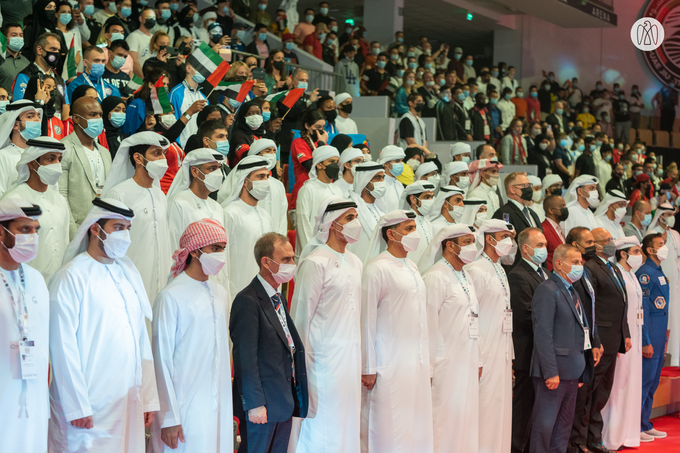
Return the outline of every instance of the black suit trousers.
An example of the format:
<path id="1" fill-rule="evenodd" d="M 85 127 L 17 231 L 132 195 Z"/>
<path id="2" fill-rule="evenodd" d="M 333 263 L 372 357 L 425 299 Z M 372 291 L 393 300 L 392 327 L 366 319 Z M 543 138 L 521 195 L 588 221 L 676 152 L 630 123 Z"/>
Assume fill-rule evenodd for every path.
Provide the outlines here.
<path id="1" fill-rule="evenodd" d="M 602 435 L 603 421 L 601 413 L 609 398 L 613 384 L 617 353 L 610 354 L 604 353 L 594 371 L 594 378 L 589 382 L 584 384 L 578 391 L 573 425 L 567 453 L 578 453 L 580 445 L 586 446 L 591 443 L 598 444 L 602 442 Z"/>
<path id="2" fill-rule="evenodd" d="M 515 384 L 513 388 L 512 411 L 512 436 L 511 453 L 522 453 L 529 452 L 529 442 L 530 436 L 532 411 L 534 406 L 535 396 L 535 391 L 534 380 L 530 375 L 529 370 L 514 370 Z"/>

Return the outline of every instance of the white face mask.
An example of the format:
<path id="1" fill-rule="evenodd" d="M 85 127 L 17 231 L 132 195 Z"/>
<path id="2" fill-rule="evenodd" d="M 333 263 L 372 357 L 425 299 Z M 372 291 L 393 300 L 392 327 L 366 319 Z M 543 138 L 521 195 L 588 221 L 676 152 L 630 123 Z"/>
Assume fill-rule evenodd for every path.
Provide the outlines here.
<path id="1" fill-rule="evenodd" d="M 532 195 L 532 201 L 536 203 L 540 202 L 542 195 L 541 191 L 534 191 Z"/>
<path id="2" fill-rule="evenodd" d="M 417 250 L 420 241 L 420 237 L 416 229 L 414 231 L 406 235 L 403 235 L 401 241 L 396 241 L 401 243 L 403 247 L 406 252 L 411 252 Z M 394 232 L 399 235 L 396 231 Z"/>
<path id="3" fill-rule="evenodd" d="M 160 118 L 160 122 L 162 126 L 166 129 L 168 129 L 174 125 L 177 121 L 173 114 L 168 114 L 166 115 L 162 115 Z"/>
<path id="4" fill-rule="evenodd" d="M 130 235 L 128 230 L 115 231 L 109 234 L 107 234 L 101 226 L 99 226 L 100 230 L 106 235 L 106 239 L 99 238 L 104 245 L 104 251 L 109 258 L 114 259 L 122 258 L 126 253 L 131 243 Z"/>
<path id="5" fill-rule="evenodd" d="M 628 255 L 627 261 L 628 265 L 632 268 L 633 271 L 637 270 L 643 263 L 643 256 L 641 255 Z"/>
<path id="6" fill-rule="evenodd" d="M 439 175 L 435 175 L 427 178 L 428 182 L 432 183 L 435 187 L 435 188 L 438 187 L 440 181 L 440 177 Z"/>
<path id="7" fill-rule="evenodd" d="M 248 191 L 256 200 L 260 201 L 266 198 L 270 194 L 271 188 L 270 184 L 268 179 L 265 180 L 251 181 L 252 185 L 252 189 Z"/>
<path id="8" fill-rule="evenodd" d="M 386 192 L 386 183 L 383 181 L 379 181 L 381 182 L 376 182 L 372 183 L 374 188 L 369 193 L 376 199 L 382 198 Z"/>
<path id="9" fill-rule="evenodd" d="M 621 208 L 616 209 L 614 213 L 615 217 L 615 221 L 619 222 L 624 217 L 626 213 L 626 209 L 625 207 L 621 207 Z"/>
<path id="10" fill-rule="evenodd" d="M 364 162 L 369 162 L 373 161 L 372 156 L 369 152 L 368 154 L 364 154 Z"/>
<path id="11" fill-rule="evenodd" d="M 252 115 L 245 118 L 246 125 L 247 124 L 250 128 L 250 129 L 255 130 L 259 129 L 260 127 L 263 123 L 263 116 L 259 115 Z"/>
<path id="12" fill-rule="evenodd" d="M 42 165 L 37 169 L 37 173 L 40 179 L 43 183 L 51 186 L 56 185 L 62 173 L 62 168 L 61 163 L 57 163 L 53 164 L 47 165 Z"/>
<path id="13" fill-rule="evenodd" d="M 461 261 L 466 264 L 470 263 L 474 261 L 477 255 L 478 251 L 474 243 L 462 247 L 458 256 Z"/>
<path id="14" fill-rule="evenodd" d="M 361 231 L 361 224 L 359 220 L 355 218 L 355 219 L 341 226 L 342 228 L 341 232 L 349 244 L 353 244 L 360 239 Z"/>
<path id="15" fill-rule="evenodd" d="M 225 264 L 226 262 L 226 256 L 225 252 L 221 252 L 207 253 L 204 252 L 199 258 L 203 272 L 207 275 L 213 276 L 218 274 Z"/>
<path id="16" fill-rule="evenodd" d="M 469 176 L 460 176 L 456 186 L 462 189 L 465 189 L 469 187 L 470 183 L 470 181 Z"/>
<path id="17" fill-rule="evenodd" d="M 511 238 L 508 237 L 496 243 L 494 247 L 496 251 L 496 252 L 500 257 L 505 256 L 509 254 L 513 246 L 513 242 Z"/>
<path id="18" fill-rule="evenodd" d="M 476 219 L 475 223 L 479 225 L 482 221 L 487 219 L 488 215 L 488 213 L 487 212 L 483 212 L 479 213 L 479 211 L 476 215 Z"/>
<path id="19" fill-rule="evenodd" d="M 663 221 L 663 223 L 667 225 L 669 228 L 673 228 L 675 224 L 675 217 L 671 216 L 669 217 L 662 217 Z"/>
<path id="20" fill-rule="evenodd" d="M 5 231 L 15 238 L 15 245 L 11 248 L 7 248 L 8 251 L 13 260 L 17 263 L 24 263 L 33 260 L 37 255 L 39 243 L 39 238 L 37 233 L 25 234 L 13 234 L 3 227 Z"/>
<path id="21" fill-rule="evenodd" d="M 269 260 L 279 265 L 279 269 L 277 273 L 272 273 L 270 269 L 271 274 L 276 283 L 281 284 L 288 282 L 293 278 L 296 268 L 296 264 L 280 264 L 270 259 Z"/>
<path id="22" fill-rule="evenodd" d="M 426 216 L 430 213 L 432 208 L 434 204 L 434 200 L 430 199 L 428 200 L 420 200 L 420 207 L 418 207 L 418 211 L 422 216 Z"/>
<path id="23" fill-rule="evenodd" d="M 214 171 L 207 174 L 204 173 L 199 170 L 200 173 L 204 175 L 203 181 L 206 187 L 210 192 L 214 192 L 218 190 L 221 186 L 223 181 L 223 176 L 221 171 L 218 169 Z"/>
<path id="24" fill-rule="evenodd" d="M 589 192 L 589 196 L 586 199 L 590 207 L 597 207 L 599 204 L 599 195 L 597 191 L 598 190 L 594 190 Z"/>
<path id="25" fill-rule="evenodd" d="M 150 177 L 154 180 L 158 180 L 162 178 L 165 174 L 169 167 L 166 159 L 161 159 L 153 161 L 148 161 L 145 167 Z"/>
<path id="26" fill-rule="evenodd" d="M 277 154 L 274 153 L 270 154 L 265 154 L 261 155 L 268 163 L 268 167 L 267 167 L 270 171 L 273 170 L 276 165 L 277 161 L 276 155 Z"/>
<path id="27" fill-rule="evenodd" d="M 453 206 L 453 208 L 449 210 L 454 221 L 458 222 L 461 218 L 464 212 L 464 207 L 462 206 Z"/>
<path id="28" fill-rule="evenodd" d="M 410 159 L 405 163 L 408 165 L 412 168 L 414 172 L 418 169 L 417 168 L 421 165 L 421 162 L 419 160 L 415 159 Z"/>
<path id="29" fill-rule="evenodd" d="M 493 176 L 489 176 L 487 179 L 487 185 L 489 185 L 491 187 L 496 187 L 499 181 L 499 176 L 495 175 Z"/>
<path id="30" fill-rule="evenodd" d="M 668 249 L 666 245 L 664 245 L 656 251 L 657 255 L 657 257 L 660 261 L 664 261 L 667 258 L 668 254 Z"/>
<path id="31" fill-rule="evenodd" d="M 540 149 L 543 150 L 547 149 L 548 145 L 547 143 L 540 143 L 539 146 Z"/>

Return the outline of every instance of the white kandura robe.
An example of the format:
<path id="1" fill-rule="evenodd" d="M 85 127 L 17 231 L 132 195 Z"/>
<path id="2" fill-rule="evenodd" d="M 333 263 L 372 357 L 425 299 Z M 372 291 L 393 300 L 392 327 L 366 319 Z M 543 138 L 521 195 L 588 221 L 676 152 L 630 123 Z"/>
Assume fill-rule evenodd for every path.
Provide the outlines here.
<path id="1" fill-rule="evenodd" d="M 438 453 L 461 452 L 477 452 L 479 439 L 479 378 L 478 369 L 482 366 L 478 338 L 470 338 L 469 327 L 469 316 L 471 312 L 479 314 L 479 307 L 474 287 L 468 275 L 464 279 L 465 271 L 457 272 L 442 259 L 431 267 L 423 276 L 426 288 L 429 337 L 430 363 L 433 370 L 432 396 L 434 435 L 434 451 Z M 465 292 L 460 281 L 468 279 L 469 299 Z"/>
<path id="2" fill-rule="evenodd" d="M 0 450 L 4 452 L 45 453 L 47 449 L 48 420 L 50 416 L 48 389 L 49 349 L 49 293 L 41 274 L 26 264 L 22 264 L 25 278 L 25 290 L 28 321 L 27 338 L 35 343 L 35 362 L 37 370 L 37 379 L 22 380 L 18 343 L 23 339 L 15 317 L 15 313 L 7 290 L 3 284 L 0 288 L 0 341 L 2 345 L 0 353 L 0 434 L 2 438 Z M 19 289 L 21 285 L 19 270 L 9 271 L 2 269 L 3 274 L 13 289 L 13 296 L 18 303 Z"/>
<path id="3" fill-rule="evenodd" d="M 152 304 L 159 292 L 166 286 L 172 263 L 172 255 L 174 251 L 170 244 L 167 214 L 167 197 L 155 183 L 151 189 L 141 187 L 131 178 L 115 186 L 108 192 L 107 197 L 121 201 L 133 211 L 135 215 L 130 231 L 131 243 L 126 254 L 134 263 L 142 278 L 149 300 Z"/>
<path id="4" fill-rule="evenodd" d="M 258 202 L 258 206 L 268 212 L 272 219 L 272 231 L 278 232 L 279 234 L 286 235 L 288 230 L 288 202 L 285 188 L 282 182 L 275 178 L 271 177 L 269 178 L 270 192 L 268 196 Z"/>
<path id="5" fill-rule="evenodd" d="M 503 321 L 506 308 L 510 308 L 509 284 L 500 264 L 494 264 L 483 254 L 477 260 L 466 267 L 476 291 L 480 309 L 479 316 L 479 332 L 482 339 L 482 361 L 484 365 L 479 390 L 479 453 L 508 453 L 511 447 L 512 400 L 512 362 L 514 354 L 511 332 L 503 332 Z M 499 280 L 494 266 L 498 269 L 503 281 Z"/>
<path id="6" fill-rule="evenodd" d="M 629 447 L 640 447 L 640 439 L 642 380 L 642 325 L 637 324 L 637 310 L 643 308 L 642 301 L 642 291 L 635 274 L 624 270 L 621 266 L 617 264 L 625 281 L 628 300 L 627 318 L 630 329 L 632 347 L 626 354 L 618 354 L 616 360 L 616 368 L 610 397 L 602 412 L 602 417 L 604 423 L 602 437 L 604 445 L 611 450 L 615 450 L 622 446 Z"/>
<path id="7" fill-rule="evenodd" d="M 376 203 L 371 204 L 366 202 L 359 196 L 355 193 L 351 191 L 349 199 L 357 204 L 357 216 L 362 227 L 360 237 L 358 241 L 348 246 L 350 251 L 360 258 L 365 265 L 365 257 L 370 241 L 372 235 L 381 217 L 385 214 Z"/>
<path id="8" fill-rule="evenodd" d="M 49 426 L 49 448 L 51 452 L 126 453 L 143 453 L 145 449 L 144 413 L 158 411 L 159 407 L 152 352 L 140 299 L 135 288 L 143 292 L 143 284 L 138 273 L 132 282 L 127 277 L 136 273 L 130 258 L 118 259 L 111 265 L 102 264 L 83 252 L 59 270 L 50 281 L 50 349 L 54 378 L 50 388 L 51 416 Z M 93 428 L 85 429 L 72 426 L 69 422 L 88 416 L 93 416 Z"/>
<path id="9" fill-rule="evenodd" d="M 418 244 L 418 248 L 414 251 L 408 252 L 408 258 L 415 263 L 418 263 L 423 254 L 434 237 L 431 223 L 426 217 L 416 213 L 415 223 L 416 221 L 416 229 L 420 237 L 420 240 Z"/>
<path id="10" fill-rule="evenodd" d="M 680 234 L 671 228 L 667 230 L 667 241 L 668 255 L 666 259 L 661 262 L 661 267 L 669 282 L 669 290 L 670 300 L 668 304 L 668 328 L 670 332 L 668 340 L 667 352 L 671 355 L 671 366 L 680 366 L 680 306 L 680 265 Z M 664 231 L 658 224 L 654 229 L 647 231 L 645 235 L 656 233 L 663 233 Z"/>
<path id="11" fill-rule="evenodd" d="M 377 374 L 375 385 L 370 392 L 362 385 L 361 436 L 361 453 L 433 453 L 433 435 L 432 408 L 425 286 L 416 266 L 409 258 L 398 259 L 386 251 L 380 254 L 365 266 L 362 278 L 362 319 L 363 375 Z"/>
<path id="12" fill-rule="evenodd" d="M 301 264 L 296 274 L 296 289 L 292 300 L 295 307 L 294 322 L 305 348 L 309 397 L 309 408 L 307 418 L 303 420 L 296 453 L 334 452 L 339 453 L 358 453 L 360 448 L 361 374 L 361 284 L 362 264 L 359 258 L 349 251 L 343 254 L 334 251 L 324 244 L 312 252 Z"/>
<path id="13" fill-rule="evenodd" d="M 623 238 L 626 236 L 623 231 L 623 229 L 620 222 L 610 220 L 605 214 L 600 216 L 595 219 L 597 226 L 606 229 L 611 235 L 614 240 Z"/>
<path id="14" fill-rule="evenodd" d="M 376 201 L 379 208 L 385 213 L 387 213 L 400 208 L 399 204 L 400 198 L 404 190 L 404 185 L 396 179 L 386 174 L 385 176 L 386 190 L 385 195 Z"/>
<path id="15" fill-rule="evenodd" d="M 576 201 L 576 203 L 568 207 L 569 214 L 567 219 L 560 224 L 565 239 L 571 229 L 575 227 L 585 227 L 591 230 L 598 227 L 593 213 L 590 209 L 581 207 Z"/>
<path id="16" fill-rule="evenodd" d="M 314 231 L 316 215 L 323 199 L 330 195 L 334 195 L 342 197 L 342 192 L 340 188 L 334 184 L 327 184 L 322 182 L 317 179 L 306 181 L 298 193 L 296 208 L 296 233 L 295 256 L 299 257 L 307 243 L 317 233 Z"/>
<path id="17" fill-rule="evenodd" d="M 342 193 L 341 197 L 345 199 L 349 199 L 349 195 L 353 190 L 353 183 L 347 183 L 341 175 L 338 180 L 332 183 L 337 186 L 341 189 Z"/>
<path id="18" fill-rule="evenodd" d="M 64 254 L 69 242 L 69 225 L 70 219 L 68 203 L 65 198 L 61 195 L 56 187 L 50 187 L 44 192 L 38 192 L 29 187 L 25 182 L 6 193 L 2 198 L 18 197 L 26 201 L 41 206 L 42 214 L 39 219 L 40 227 L 38 232 L 39 238 L 38 252 L 35 258 L 28 263 L 42 274 L 47 283 L 51 277 L 61 266 Z"/>
<path id="19" fill-rule="evenodd" d="M 16 166 L 20 160 L 23 150 L 11 142 L 10 142 L 7 147 L 0 149 L 0 197 L 12 187 L 18 177 L 18 173 L 16 169 Z"/>
<path id="20" fill-rule="evenodd" d="M 274 231 L 270 214 L 258 206 L 250 206 L 240 198 L 224 207 L 224 225 L 228 239 L 227 246 L 227 258 L 230 264 L 229 280 L 230 284 L 230 293 L 233 298 L 243 289 L 251 283 L 253 278 L 258 274 L 259 268 L 253 253 L 255 243 L 263 234 Z"/>
<path id="21" fill-rule="evenodd" d="M 431 221 L 430 220 L 431 228 L 431 233 L 433 238 L 442 229 L 447 226 L 451 226 L 456 224 L 454 223 L 449 223 L 447 219 L 444 218 L 444 216 L 440 215 L 435 219 Z"/>
<path id="22" fill-rule="evenodd" d="M 156 413 L 151 426 L 151 438 L 149 451 L 155 453 L 166 452 L 233 453 L 233 417 L 228 323 L 229 319 L 229 296 L 221 285 L 211 281 L 201 282 L 193 279 L 183 272 L 169 283 L 159 294 L 154 304 L 153 321 L 153 353 L 161 409 Z M 185 443 L 179 442 L 176 450 L 171 449 L 161 440 L 161 429 L 182 425 Z"/>

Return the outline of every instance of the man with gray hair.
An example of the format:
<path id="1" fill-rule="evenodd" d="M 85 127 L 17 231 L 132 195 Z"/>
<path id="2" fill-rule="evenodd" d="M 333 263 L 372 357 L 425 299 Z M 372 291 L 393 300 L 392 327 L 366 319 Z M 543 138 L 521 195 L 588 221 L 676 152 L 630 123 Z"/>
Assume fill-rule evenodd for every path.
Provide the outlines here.
<path id="1" fill-rule="evenodd" d="M 280 285 L 291 280 L 295 272 L 294 251 L 286 236 L 271 231 L 259 238 L 255 244 L 254 253 L 260 272 L 234 299 L 231 312 L 229 328 L 233 346 L 234 378 L 234 414 L 239 418 L 242 442 L 240 450 L 257 453 L 274 452 L 285 452 L 288 446 L 293 416 L 305 418 L 308 406 L 307 383 L 304 347 L 289 313 L 287 301 L 281 293 Z"/>

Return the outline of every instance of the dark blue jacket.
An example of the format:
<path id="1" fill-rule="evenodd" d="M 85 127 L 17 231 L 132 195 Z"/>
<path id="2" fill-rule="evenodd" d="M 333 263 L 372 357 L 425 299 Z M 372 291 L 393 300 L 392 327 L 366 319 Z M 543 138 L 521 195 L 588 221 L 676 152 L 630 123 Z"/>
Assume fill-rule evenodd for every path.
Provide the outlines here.
<path id="1" fill-rule="evenodd" d="M 642 290 L 643 300 L 644 323 L 642 327 L 642 345 L 646 346 L 650 344 L 654 346 L 656 356 L 656 349 L 661 347 L 660 352 L 663 353 L 666 337 L 668 318 L 669 288 L 668 280 L 660 267 L 650 259 L 648 258 L 642 266 L 635 272 Z"/>

